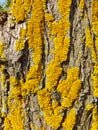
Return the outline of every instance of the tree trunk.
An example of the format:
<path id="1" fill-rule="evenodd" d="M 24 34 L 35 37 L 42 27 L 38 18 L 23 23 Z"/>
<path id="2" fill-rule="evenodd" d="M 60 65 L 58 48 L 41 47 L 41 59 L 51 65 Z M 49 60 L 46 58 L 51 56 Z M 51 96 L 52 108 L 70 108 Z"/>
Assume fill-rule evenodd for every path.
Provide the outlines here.
<path id="1" fill-rule="evenodd" d="M 98 62 L 98 0 L 12 0 L 10 10 L 7 15 L 6 13 L 0 13 L 0 129 L 9 130 L 98 130 Z"/>

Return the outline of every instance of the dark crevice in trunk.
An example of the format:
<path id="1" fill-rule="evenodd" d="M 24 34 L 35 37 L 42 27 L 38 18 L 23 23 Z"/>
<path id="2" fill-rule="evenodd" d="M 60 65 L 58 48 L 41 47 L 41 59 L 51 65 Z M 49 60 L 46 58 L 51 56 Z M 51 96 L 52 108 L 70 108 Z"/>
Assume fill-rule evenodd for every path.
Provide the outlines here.
<path id="1" fill-rule="evenodd" d="M 69 18 L 71 26 L 70 29 L 70 33 L 69 31 L 70 35 L 70 45 L 69 49 L 68 56 L 66 63 L 66 65 L 68 65 L 70 60 L 70 54 L 72 50 L 74 53 L 74 49 L 73 38 L 72 34 L 73 30 L 73 26 L 74 16 L 77 8 L 77 4 L 76 0 L 72 0 L 72 3 L 70 9 L 70 14 Z"/>

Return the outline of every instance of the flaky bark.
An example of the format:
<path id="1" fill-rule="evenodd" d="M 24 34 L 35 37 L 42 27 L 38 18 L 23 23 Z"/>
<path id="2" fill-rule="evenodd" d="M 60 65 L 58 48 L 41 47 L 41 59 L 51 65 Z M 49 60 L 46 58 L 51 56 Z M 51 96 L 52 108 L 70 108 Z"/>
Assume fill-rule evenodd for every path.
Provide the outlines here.
<path id="1" fill-rule="evenodd" d="M 93 29 L 93 4 L 95 1 L 98 6 L 97 0 L 69 0 L 69 4 L 67 0 L 47 0 L 45 3 L 45 0 L 30 0 L 31 3 L 28 7 L 25 17 L 16 17 L 14 10 L 16 3 L 12 4 L 11 10 L 8 14 L 4 20 L 4 25 L 0 23 L 0 51 L 0 60 L 1 70 L 0 74 L 1 78 L 0 85 L 0 108 L 1 112 L 0 123 L 0 129 L 9 130 L 65 130 L 98 130 L 98 118 L 98 94 L 94 94 L 94 81 L 93 76 L 97 75 L 94 71 L 94 65 L 96 64 L 97 58 L 93 58 L 93 52 L 95 52 L 97 56 L 98 54 L 97 42 L 93 51 L 93 44 L 95 44 L 98 34 Z M 89 43 L 87 38 L 89 34 L 87 32 L 88 27 L 90 32 L 92 42 L 92 46 Z M 96 120 L 93 118 L 95 112 Z M 96 88 L 96 93 L 98 93 L 98 88 Z M 68 12 L 66 11 L 68 7 Z M 3 17 L 2 15 L 0 21 Z M 30 21 L 32 23 L 29 25 Z M 95 69 L 98 71 L 98 68 Z M 92 124 L 95 123 L 95 126 Z M 64 40 L 66 41 L 64 44 Z"/>

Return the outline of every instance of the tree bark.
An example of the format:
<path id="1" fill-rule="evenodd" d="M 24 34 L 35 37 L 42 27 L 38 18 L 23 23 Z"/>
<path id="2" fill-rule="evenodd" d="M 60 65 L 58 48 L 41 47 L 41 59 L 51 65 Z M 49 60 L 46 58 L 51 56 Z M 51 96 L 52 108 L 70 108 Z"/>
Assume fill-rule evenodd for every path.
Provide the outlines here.
<path id="1" fill-rule="evenodd" d="M 98 8 L 98 0 L 22 0 L 12 0 L 10 10 L 7 15 L 5 12 L 0 14 L 0 82 L 0 129 L 9 130 L 98 130 L 98 81 L 97 83 L 98 75 Z"/>

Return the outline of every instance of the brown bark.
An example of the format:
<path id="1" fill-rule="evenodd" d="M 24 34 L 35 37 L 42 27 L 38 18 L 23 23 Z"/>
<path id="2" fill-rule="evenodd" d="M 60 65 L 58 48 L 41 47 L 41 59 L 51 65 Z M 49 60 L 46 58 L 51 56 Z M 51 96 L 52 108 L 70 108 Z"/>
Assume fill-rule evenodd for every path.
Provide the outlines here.
<path id="1" fill-rule="evenodd" d="M 86 110 L 86 106 L 87 104 L 91 104 L 97 107 L 98 107 L 98 98 L 93 95 L 93 91 L 92 80 L 91 76 L 93 72 L 94 63 L 93 63 L 91 55 L 91 49 L 86 46 L 86 26 L 88 25 L 91 30 L 92 14 L 92 7 L 91 5 L 92 1 L 90 0 L 85 0 L 84 8 L 80 10 L 79 5 L 80 1 L 78 0 L 72 0 L 72 1 L 70 12 L 70 20 L 71 26 L 69 31 L 70 39 L 70 44 L 67 61 L 63 62 L 62 61 L 61 67 L 65 74 L 61 74 L 57 84 L 58 84 L 60 80 L 66 79 L 67 71 L 68 68 L 76 67 L 79 68 L 79 78 L 82 82 L 82 86 L 79 92 L 79 96 L 78 99 L 73 102 L 71 107 L 66 108 L 63 112 L 63 118 L 57 130 L 63 130 L 65 129 L 62 125 L 68 113 L 71 109 L 75 107 L 77 111 L 75 124 L 73 128 L 71 129 L 76 130 L 90 130 L 92 126 L 92 110 L 94 109 Z M 13 14 L 8 14 L 8 17 L 6 22 L 2 25 L 0 20 L 0 25 L 2 29 L 0 31 L 0 42 L 4 42 L 4 52 L 6 56 L 6 60 L 5 60 L 1 58 L 0 61 L 0 65 L 5 65 L 5 69 L 1 72 L 1 78 L 3 74 L 5 75 L 4 88 L 2 88 L 2 80 L 0 83 L 0 107 L 1 111 L 0 124 L 0 128 L 4 129 L 4 121 L 9 113 L 10 111 L 8 105 L 8 99 L 9 93 L 11 90 L 10 82 L 10 78 L 11 76 L 15 77 L 19 82 L 20 78 L 25 84 L 26 80 L 26 75 L 33 64 L 31 54 L 32 56 L 33 49 L 29 48 L 27 39 L 25 39 L 25 45 L 24 49 L 20 51 L 16 51 L 15 49 L 15 45 L 16 41 L 20 38 L 20 28 L 25 28 L 26 26 L 26 21 L 21 22 L 17 24 L 15 23 L 11 23 L 12 15 Z M 30 94 L 24 96 L 20 95 L 19 96 L 21 97 L 19 97 L 22 101 L 22 107 L 24 114 L 24 129 L 27 130 L 36 130 L 36 129 L 40 130 L 43 128 L 46 130 L 53 130 L 52 126 L 47 124 L 43 114 L 43 109 L 42 111 L 38 102 L 38 92 L 34 92 L 36 93 L 28 93 Z M 45 29 L 44 36 L 45 44 L 43 44 L 43 53 L 42 62 L 43 66 L 40 85 L 40 89 L 42 89 L 46 87 L 47 83 L 47 77 L 46 73 L 47 67 L 54 55 L 51 52 L 53 48 L 53 42 L 50 37 L 49 34 L 49 28 L 47 24 L 47 22 L 44 23 Z M 58 5 L 58 0 L 47 0 L 47 6 L 46 11 L 54 16 L 55 21 L 57 21 L 62 17 L 59 12 L 57 7 Z M 60 103 L 61 101 L 61 94 L 58 93 L 57 90 L 53 90 L 55 92 L 51 93 L 52 98 L 57 99 L 57 97 Z M 6 108 L 3 108 L 3 103 L 2 99 L 4 100 L 4 104 L 6 104 Z M 7 116 L 2 117 L 2 113 L 3 111 L 6 115 Z M 32 128 L 30 128 L 30 124 L 34 124 Z M 87 15 L 87 22 L 85 19 L 85 15 Z"/>

